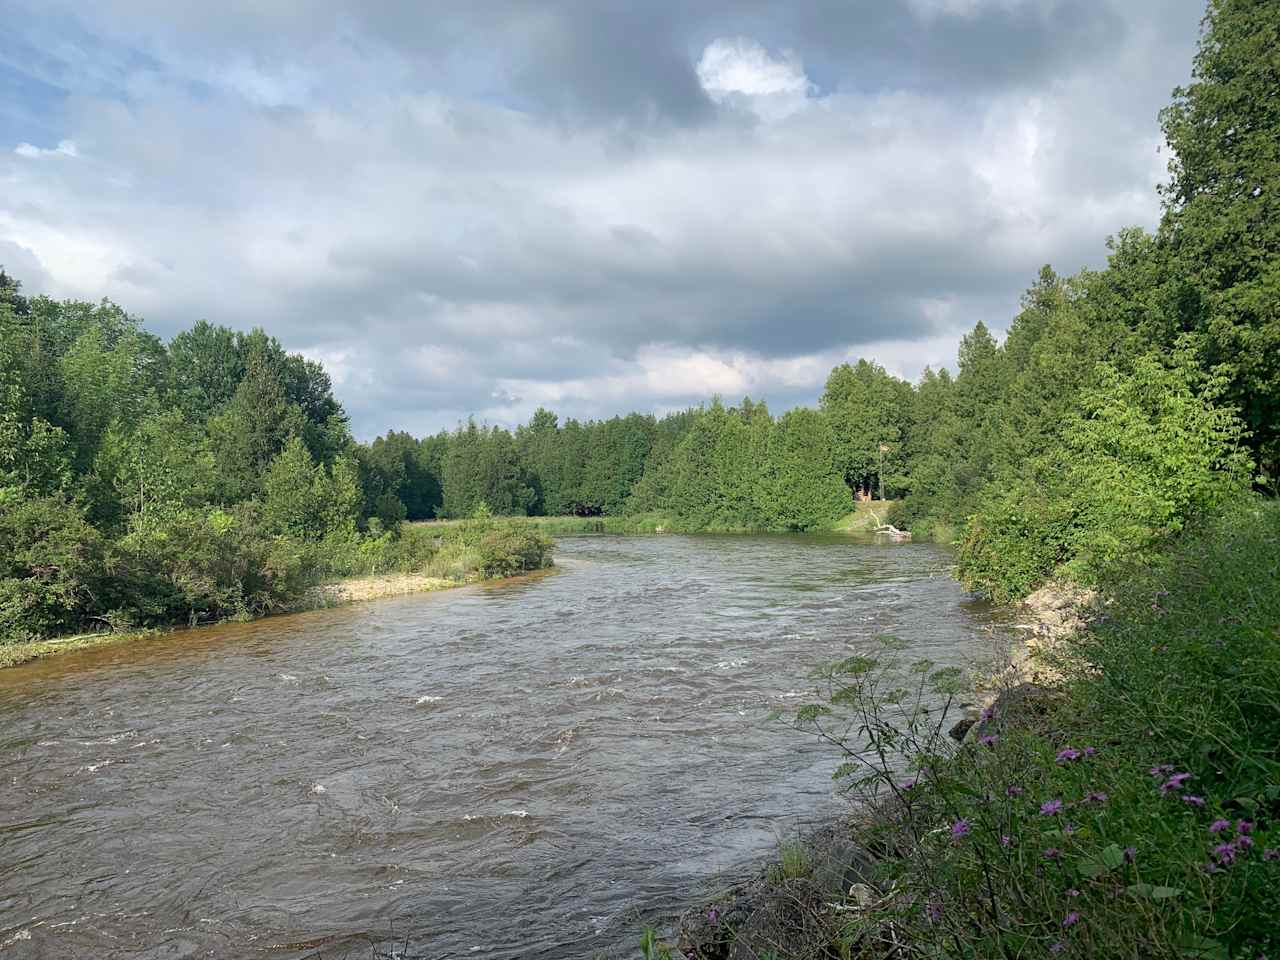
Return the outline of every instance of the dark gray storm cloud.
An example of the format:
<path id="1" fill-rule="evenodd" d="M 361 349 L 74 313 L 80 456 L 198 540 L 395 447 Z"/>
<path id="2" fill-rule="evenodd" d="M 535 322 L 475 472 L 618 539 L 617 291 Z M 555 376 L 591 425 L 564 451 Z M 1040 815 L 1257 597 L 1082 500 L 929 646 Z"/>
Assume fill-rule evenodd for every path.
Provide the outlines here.
<path id="1" fill-rule="evenodd" d="M 0 47 L 0 263 L 55 296 L 113 297 L 167 335 L 202 317 L 241 328 L 259 325 L 327 364 L 362 437 L 392 427 L 431 431 L 469 414 L 512 423 L 541 403 L 575 416 L 678 407 L 716 393 L 766 395 L 776 408 L 814 399 L 831 364 L 866 353 L 906 376 L 951 360 L 960 334 L 979 319 L 1001 329 L 1042 262 L 1068 272 L 1102 262 L 1109 232 L 1155 221 L 1163 164 L 1156 113 L 1188 73 L 1202 7 L 1196 0 L 1080 3 L 1045 0 L 901 0 L 897 2 L 528 2 L 481 0 L 468 4 L 230 1 L 216 5 L 119 0 L 92 5 L 20 0 Z"/>

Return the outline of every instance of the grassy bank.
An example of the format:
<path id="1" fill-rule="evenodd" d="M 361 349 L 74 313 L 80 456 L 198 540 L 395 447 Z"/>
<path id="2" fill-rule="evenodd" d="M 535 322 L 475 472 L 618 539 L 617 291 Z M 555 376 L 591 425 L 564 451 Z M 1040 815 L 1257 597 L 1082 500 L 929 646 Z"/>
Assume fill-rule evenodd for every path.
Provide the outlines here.
<path id="1" fill-rule="evenodd" d="M 246 621 L 266 616 L 415 593 L 434 591 L 476 582 L 498 580 L 548 568 L 554 562 L 551 542 L 544 533 L 526 524 L 483 518 L 440 527 L 433 525 L 407 525 L 398 534 L 311 545 L 306 561 L 310 576 L 295 580 L 290 592 L 259 608 L 242 607 L 226 615 L 202 620 L 202 624 L 233 620 Z M 155 635 L 178 624 L 157 624 L 145 629 L 124 628 L 0 643 L 0 668 L 59 654 Z"/>
<path id="2" fill-rule="evenodd" d="M 828 738 L 847 758 L 839 773 L 865 812 L 846 834 L 865 856 L 860 885 L 824 905 L 806 937 L 743 944 L 778 957 L 1161 957 L 1240 958 L 1280 955 L 1280 504 L 1251 500 L 1192 534 L 1151 564 L 1117 573 L 1102 587 L 1100 612 L 1087 629 L 1035 651 L 1061 680 L 1054 689 L 1018 687 L 1004 693 L 958 746 L 947 735 L 955 705 L 972 695 L 958 672 L 899 660 L 893 640 L 821 671 L 826 696 L 799 711 L 796 721 Z M 745 925 L 708 942 L 728 943 L 752 932 Z M 694 948 L 689 955 L 709 959 L 728 954 Z"/>
<path id="3" fill-rule="evenodd" d="M 892 522 L 889 518 L 890 513 L 899 502 L 894 500 L 878 501 L 856 502 L 853 510 L 834 522 L 832 529 L 838 532 L 866 534 L 874 532 L 877 527 Z"/>

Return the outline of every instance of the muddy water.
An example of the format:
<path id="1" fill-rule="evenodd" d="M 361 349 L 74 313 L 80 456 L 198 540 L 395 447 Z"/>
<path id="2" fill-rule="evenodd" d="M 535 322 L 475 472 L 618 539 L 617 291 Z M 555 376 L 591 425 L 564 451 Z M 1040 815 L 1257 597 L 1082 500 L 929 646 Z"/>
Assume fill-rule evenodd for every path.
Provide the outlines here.
<path id="1" fill-rule="evenodd" d="M 576 538 L 558 542 L 559 573 L 513 584 L 405 598 L 199 631 L 77 654 L 0 673 L 0 957 L 555 957 L 632 956 L 641 922 L 669 917 L 691 895 L 770 852 L 781 835 L 834 810 L 829 749 L 764 718 L 775 705 L 798 702 L 813 664 L 858 650 L 876 633 L 892 632 L 935 661 L 964 664 L 988 651 L 1002 628 L 947 577 L 948 553 L 928 545 L 868 545 L 835 538 L 775 537 Z"/>

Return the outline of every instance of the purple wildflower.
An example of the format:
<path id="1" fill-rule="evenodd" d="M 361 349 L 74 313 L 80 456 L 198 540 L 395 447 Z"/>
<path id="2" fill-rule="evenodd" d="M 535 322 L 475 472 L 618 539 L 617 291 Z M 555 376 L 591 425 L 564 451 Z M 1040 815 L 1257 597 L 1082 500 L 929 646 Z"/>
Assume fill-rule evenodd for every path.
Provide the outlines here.
<path id="1" fill-rule="evenodd" d="M 1263 860 L 1271 862 L 1274 861 L 1280 861 L 1280 848 L 1266 848 L 1263 853 Z"/>
<path id="2" fill-rule="evenodd" d="M 1055 955 L 1062 952 L 1065 948 L 1065 945 L 1061 942 L 1056 942 L 1049 946 L 1049 952 Z"/>
<path id="3" fill-rule="evenodd" d="M 1236 826 L 1237 833 L 1243 835 L 1247 835 L 1251 833 L 1254 825 L 1251 821 L 1243 820 L 1238 820 Z"/>
<path id="4" fill-rule="evenodd" d="M 1073 898 L 1080 896 L 1080 890 L 1073 888 L 1069 889 L 1065 892 L 1066 897 Z"/>
<path id="5" fill-rule="evenodd" d="M 1067 823 L 1062 828 L 1062 833 L 1069 836 L 1074 834 L 1076 830 L 1075 824 Z"/>
<path id="6" fill-rule="evenodd" d="M 1051 848 L 1044 849 L 1042 856 L 1048 860 L 1056 860 L 1061 858 L 1061 851 L 1057 848 Z"/>
<path id="7" fill-rule="evenodd" d="M 707 918 L 709 922 L 714 923 L 716 922 L 718 917 L 718 911 L 714 908 L 710 908 L 707 913 Z"/>
<path id="8" fill-rule="evenodd" d="M 1011 837 L 1007 835 L 1002 835 L 1000 838 L 1000 842 L 1002 846 L 1008 847 L 1012 846 L 1013 842 Z"/>
<path id="9" fill-rule="evenodd" d="M 1192 775 L 1188 773 L 1177 773 L 1170 777 L 1160 788 L 1161 794 L 1165 795 L 1174 790 L 1179 790 L 1183 787 L 1187 780 L 1191 779 Z"/>
<path id="10" fill-rule="evenodd" d="M 1062 922 L 1063 928 L 1068 928 L 1076 924 L 1080 918 L 1080 914 L 1076 911 L 1071 911 L 1066 916 Z"/>
<path id="11" fill-rule="evenodd" d="M 907 791 L 912 789 L 917 786 L 917 780 L 913 778 L 900 782 L 898 785 L 898 789 L 902 791 Z"/>
<path id="12" fill-rule="evenodd" d="M 1181 798 L 1187 804 L 1199 807 L 1203 807 L 1205 804 L 1204 798 L 1196 795 L 1186 795 Z"/>
<path id="13" fill-rule="evenodd" d="M 951 828 L 951 834 L 955 837 L 962 837 L 967 835 L 971 832 L 972 822 L 966 818 L 961 818 L 954 823 Z"/>
<path id="14" fill-rule="evenodd" d="M 1040 807 L 1040 813 L 1043 815 L 1052 815 L 1058 813 L 1062 808 L 1062 801 L 1058 798 L 1044 802 Z"/>
<path id="15" fill-rule="evenodd" d="M 926 907 L 926 911 L 930 919 L 935 922 L 941 921 L 943 914 L 942 908 L 939 904 L 933 903 L 929 903 Z"/>
<path id="16" fill-rule="evenodd" d="M 1219 864 L 1227 867 L 1233 863 L 1236 857 L 1237 849 L 1233 844 L 1225 843 L 1215 847 L 1213 851 L 1218 860 Z"/>
<path id="17" fill-rule="evenodd" d="M 1006 795 L 1011 798 L 1012 798 L 1022 795 L 1024 791 L 1023 788 L 1017 785 L 1011 785 L 1006 788 Z"/>
<path id="18" fill-rule="evenodd" d="M 1172 765 L 1166 764 L 1163 764 L 1151 767 L 1148 773 L 1152 776 L 1158 778 L 1170 772 L 1174 769 Z"/>
<path id="19" fill-rule="evenodd" d="M 1216 834 L 1221 832 L 1230 828 L 1231 822 L 1228 820 L 1220 818 L 1212 822 L 1207 830 L 1212 834 Z"/>
<path id="20" fill-rule="evenodd" d="M 979 737 L 978 743 L 983 746 L 990 747 L 994 745 L 997 740 L 997 736 L 989 734 Z"/>
<path id="21" fill-rule="evenodd" d="M 1088 746 L 1084 749 L 1083 753 L 1085 757 L 1090 757 L 1095 756 L 1098 751 L 1096 747 Z"/>
<path id="22" fill-rule="evenodd" d="M 1108 799 L 1108 795 L 1104 792 L 1098 791 L 1093 791 L 1086 795 L 1084 799 L 1088 802 L 1106 803 Z"/>
<path id="23" fill-rule="evenodd" d="M 1057 753 L 1056 758 L 1057 763 L 1062 764 L 1080 759 L 1082 753 L 1078 750 L 1071 747 L 1067 747 Z"/>
<path id="24" fill-rule="evenodd" d="M 995 712 L 994 705 L 990 705 L 981 710 L 980 719 L 983 721 L 990 721 L 994 716 Z"/>
<path id="25" fill-rule="evenodd" d="M 1130 846 L 1124 849 L 1123 854 L 1125 862 L 1131 864 L 1135 862 L 1136 858 L 1136 847 Z"/>

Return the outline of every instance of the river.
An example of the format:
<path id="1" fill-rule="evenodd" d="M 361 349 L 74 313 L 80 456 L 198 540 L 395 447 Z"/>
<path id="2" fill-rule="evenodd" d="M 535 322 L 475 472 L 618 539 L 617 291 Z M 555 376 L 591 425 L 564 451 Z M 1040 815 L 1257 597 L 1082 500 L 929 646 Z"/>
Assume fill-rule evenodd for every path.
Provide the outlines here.
<path id="1" fill-rule="evenodd" d="M 539 577 L 198 630 L 76 653 L 0 672 L 0 956 L 7 958 L 469 958 L 634 956 L 642 923 L 666 921 L 695 896 L 768 855 L 782 838 L 838 809 L 830 749 L 766 716 L 773 707 L 803 703 L 812 666 L 862 649 L 880 632 L 907 640 L 910 654 L 964 666 L 987 654 L 1007 627 L 948 577 L 949 552 L 927 544 L 867 544 L 840 537 L 595 537 L 558 540 L 558 572 Z"/>

